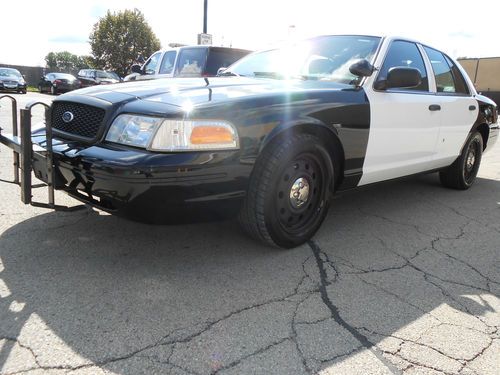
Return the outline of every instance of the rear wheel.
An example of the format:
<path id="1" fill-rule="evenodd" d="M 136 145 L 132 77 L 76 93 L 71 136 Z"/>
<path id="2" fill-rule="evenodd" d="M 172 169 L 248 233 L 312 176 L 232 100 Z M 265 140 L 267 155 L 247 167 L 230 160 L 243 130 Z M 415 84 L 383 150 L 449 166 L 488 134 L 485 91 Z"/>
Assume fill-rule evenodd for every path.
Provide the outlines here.
<path id="1" fill-rule="evenodd" d="M 439 173 L 441 184 L 447 187 L 461 190 L 465 190 L 471 187 L 475 180 L 479 169 L 482 156 L 483 146 L 483 140 L 482 136 L 478 131 L 470 135 L 458 159 L 449 167 Z"/>
<path id="2" fill-rule="evenodd" d="M 333 163 L 325 146 L 319 138 L 308 134 L 297 134 L 268 146 L 259 158 L 252 174 L 247 196 L 239 215 L 239 220 L 244 230 L 253 237 L 270 245 L 288 248 L 298 246 L 311 238 L 320 226 L 326 216 L 333 180 Z"/>

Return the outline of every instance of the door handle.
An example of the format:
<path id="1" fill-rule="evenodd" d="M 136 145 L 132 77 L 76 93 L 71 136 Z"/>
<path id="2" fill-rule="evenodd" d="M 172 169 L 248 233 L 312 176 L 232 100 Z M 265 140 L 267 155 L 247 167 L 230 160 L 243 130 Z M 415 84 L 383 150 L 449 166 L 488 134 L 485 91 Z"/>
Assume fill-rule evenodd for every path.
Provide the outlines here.
<path id="1" fill-rule="evenodd" d="M 433 104 L 429 106 L 429 110 L 432 111 L 437 111 L 441 110 L 441 106 L 436 104 Z"/>
<path id="2" fill-rule="evenodd" d="M 475 111 L 476 110 L 476 106 L 474 105 L 470 105 L 469 108 L 470 111 Z"/>

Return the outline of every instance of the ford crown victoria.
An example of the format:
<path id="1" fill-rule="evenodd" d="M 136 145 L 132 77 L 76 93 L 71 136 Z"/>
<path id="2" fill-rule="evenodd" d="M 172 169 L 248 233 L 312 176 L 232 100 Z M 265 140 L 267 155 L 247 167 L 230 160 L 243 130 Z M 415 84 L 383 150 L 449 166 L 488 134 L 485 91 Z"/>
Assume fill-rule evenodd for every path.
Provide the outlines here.
<path id="1" fill-rule="evenodd" d="M 333 192 L 419 173 L 437 171 L 443 185 L 455 189 L 468 189 L 474 183 L 483 152 L 491 148 L 498 138 L 497 109 L 491 100 L 478 94 L 460 65 L 446 54 L 429 46 L 405 38 L 343 35 L 317 37 L 281 48 L 262 51 L 244 57 L 215 78 L 174 78 L 83 89 L 55 98 L 48 115 L 54 136 L 52 143 L 53 165 L 56 175 L 56 187 L 83 201 L 115 214 L 147 222 L 175 223 L 237 216 L 246 233 L 268 244 L 286 248 L 297 246 L 311 238 L 326 217 Z M 46 148 L 46 130 L 41 129 L 31 134 L 34 145 Z M 33 162 L 34 174 L 43 179 L 43 169 Z"/>

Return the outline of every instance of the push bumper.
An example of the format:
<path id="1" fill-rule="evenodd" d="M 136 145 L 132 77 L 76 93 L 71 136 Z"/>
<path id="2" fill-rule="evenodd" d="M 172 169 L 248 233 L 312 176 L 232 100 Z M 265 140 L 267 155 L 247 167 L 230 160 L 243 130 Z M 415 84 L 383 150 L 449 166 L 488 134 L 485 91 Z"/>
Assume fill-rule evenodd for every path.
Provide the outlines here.
<path id="1" fill-rule="evenodd" d="M 21 109 L 21 137 L 0 132 L 0 143 L 10 148 L 20 156 L 21 177 L 20 183 L 22 201 L 27 204 L 31 204 L 31 172 L 51 189 L 61 190 L 78 200 L 108 212 L 144 222 L 172 224 L 220 219 L 234 216 L 238 211 L 244 198 L 252 165 L 239 162 L 239 153 L 234 151 L 218 152 L 194 152 L 162 154 L 108 144 L 88 145 L 55 137 L 46 129 L 33 133 L 27 131 L 26 116 Z M 49 194 L 49 207 L 56 208 Z"/>

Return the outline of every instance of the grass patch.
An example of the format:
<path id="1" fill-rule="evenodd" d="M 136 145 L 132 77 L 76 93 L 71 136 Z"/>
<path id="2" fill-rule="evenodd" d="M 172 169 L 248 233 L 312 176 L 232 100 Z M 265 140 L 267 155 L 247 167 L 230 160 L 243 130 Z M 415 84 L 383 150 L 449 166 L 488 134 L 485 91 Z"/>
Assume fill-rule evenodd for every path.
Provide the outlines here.
<path id="1" fill-rule="evenodd" d="M 28 87 L 27 85 L 27 91 L 30 92 L 39 92 L 38 87 L 29 85 Z"/>

